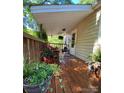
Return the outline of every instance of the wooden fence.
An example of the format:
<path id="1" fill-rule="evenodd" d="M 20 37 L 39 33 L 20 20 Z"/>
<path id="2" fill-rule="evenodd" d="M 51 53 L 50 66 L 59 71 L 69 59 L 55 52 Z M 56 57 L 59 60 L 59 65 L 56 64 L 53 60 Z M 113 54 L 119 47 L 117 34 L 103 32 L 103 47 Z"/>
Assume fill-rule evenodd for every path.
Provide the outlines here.
<path id="1" fill-rule="evenodd" d="M 40 61 L 40 54 L 42 50 L 41 46 L 46 44 L 46 43 L 39 39 L 28 34 L 24 32 L 23 35 L 23 55 L 24 59 L 28 61 L 29 63 L 32 62 Z"/>

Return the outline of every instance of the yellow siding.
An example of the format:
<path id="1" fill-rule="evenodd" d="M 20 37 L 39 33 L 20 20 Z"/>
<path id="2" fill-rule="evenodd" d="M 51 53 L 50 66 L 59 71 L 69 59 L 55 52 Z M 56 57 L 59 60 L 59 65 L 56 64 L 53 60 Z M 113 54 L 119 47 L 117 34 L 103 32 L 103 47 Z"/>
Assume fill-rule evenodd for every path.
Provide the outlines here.
<path id="1" fill-rule="evenodd" d="M 99 29 L 99 25 L 97 24 L 96 23 L 96 15 L 97 11 L 94 12 L 88 16 L 83 20 L 82 21 L 76 28 L 77 28 L 77 36 L 76 43 L 75 52 L 77 57 L 79 57 L 79 58 L 84 60 L 87 61 L 88 59 L 89 54 L 93 52 L 93 47 L 95 42 L 98 38 Z"/>

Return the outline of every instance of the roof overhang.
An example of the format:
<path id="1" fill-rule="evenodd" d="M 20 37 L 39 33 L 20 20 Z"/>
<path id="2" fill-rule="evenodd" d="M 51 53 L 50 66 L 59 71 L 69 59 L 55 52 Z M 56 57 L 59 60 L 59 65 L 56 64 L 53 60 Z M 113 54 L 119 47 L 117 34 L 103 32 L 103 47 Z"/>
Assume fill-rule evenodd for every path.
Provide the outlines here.
<path id="1" fill-rule="evenodd" d="M 72 11 L 70 12 L 74 11 L 72 12 L 81 11 L 89 11 L 91 9 L 91 5 L 43 5 L 41 6 L 31 6 L 31 12 L 34 13 L 43 13 L 56 12 L 69 12 Z"/>
<path id="2" fill-rule="evenodd" d="M 42 6 L 40 5 L 38 6 L 31 6 L 31 11 L 38 22 L 40 24 L 42 24 L 44 29 L 46 29 L 47 33 L 51 35 L 51 34 L 55 34 L 62 33 L 62 29 L 65 28 L 66 28 L 66 31 L 69 31 L 82 20 L 83 20 L 84 16 L 85 17 L 93 11 L 92 8 L 92 6 L 90 5 L 42 5 Z"/>

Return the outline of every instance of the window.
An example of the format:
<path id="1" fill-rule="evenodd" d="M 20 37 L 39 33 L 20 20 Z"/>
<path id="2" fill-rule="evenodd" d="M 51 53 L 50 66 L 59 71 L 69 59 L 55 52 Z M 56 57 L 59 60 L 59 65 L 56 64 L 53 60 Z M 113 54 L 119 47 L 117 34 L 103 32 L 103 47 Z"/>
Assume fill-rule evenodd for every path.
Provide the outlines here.
<path id="1" fill-rule="evenodd" d="M 72 40 L 71 47 L 74 48 L 75 44 L 75 33 L 73 33 L 72 36 Z"/>

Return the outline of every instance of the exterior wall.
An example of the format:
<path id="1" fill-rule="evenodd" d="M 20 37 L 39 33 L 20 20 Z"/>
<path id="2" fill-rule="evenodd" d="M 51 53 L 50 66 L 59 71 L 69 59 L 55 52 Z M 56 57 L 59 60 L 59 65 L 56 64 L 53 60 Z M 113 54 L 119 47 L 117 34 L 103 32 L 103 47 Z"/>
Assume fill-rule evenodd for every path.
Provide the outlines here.
<path id="1" fill-rule="evenodd" d="M 100 18 L 99 16 L 98 18 L 99 13 L 100 15 L 99 10 L 97 10 L 95 11 L 89 15 L 78 24 L 74 29 L 77 29 L 77 35 L 75 47 L 75 56 L 76 56 L 81 59 L 87 62 L 88 60 L 88 58 L 89 54 L 93 52 L 94 46 L 96 46 L 96 43 L 100 41 L 98 39 L 100 36 L 100 23 L 99 25 L 100 21 L 99 22 Z"/>

